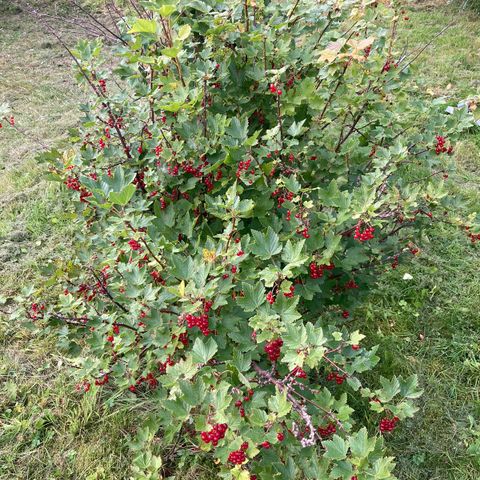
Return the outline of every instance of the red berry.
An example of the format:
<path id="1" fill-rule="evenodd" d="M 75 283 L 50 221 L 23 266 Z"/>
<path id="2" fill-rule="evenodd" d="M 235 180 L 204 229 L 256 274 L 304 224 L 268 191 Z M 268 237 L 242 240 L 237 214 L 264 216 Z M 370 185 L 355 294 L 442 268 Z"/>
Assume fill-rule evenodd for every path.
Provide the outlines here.
<path id="1" fill-rule="evenodd" d="M 235 450 L 237 451 L 234 451 L 229 454 L 228 461 L 236 465 L 239 465 L 244 463 L 246 459 L 246 456 L 244 452 L 240 450 Z"/>

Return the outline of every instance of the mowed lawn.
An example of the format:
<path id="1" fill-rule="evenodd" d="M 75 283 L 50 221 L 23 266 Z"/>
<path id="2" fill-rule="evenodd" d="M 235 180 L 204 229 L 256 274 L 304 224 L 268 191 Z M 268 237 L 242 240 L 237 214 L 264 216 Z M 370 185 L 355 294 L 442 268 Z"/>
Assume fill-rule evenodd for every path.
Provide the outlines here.
<path id="1" fill-rule="evenodd" d="M 0 102 L 9 101 L 23 135 L 5 128 L 0 133 L 0 479 L 89 479 L 128 479 L 129 454 L 127 440 L 145 414 L 144 407 L 123 402 L 112 409 L 105 408 L 96 396 L 76 393 L 65 362 L 53 339 L 10 321 L 9 313 L 14 307 L 14 296 L 19 289 L 41 278 L 41 270 L 68 253 L 72 234 L 61 189 L 41 178 L 44 167 L 34 159 L 45 143 L 48 147 L 65 145 L 66 131 L 76 120 L 81 93 L 75 89 L 69 61 L 62 49 L 25 12 L 19 12 L 0 0 Z M 438 225 L 425 241 L 425 248 L 409 265 L 387 272 L 367 304 L 354 315 L 355 326 L 366 335 L 370 344 L 379 344 L 382 360 L 373 375 L 418 373 L 425 393 L 419 402 L 420 410 L 414 419 L 400 426 L 386 441 L 391 453 L 398 458 L 397 477 L 402 480 L 479 480 L 480 469 L 480 245 L 471 245 L 464 233 L 446 225 Z M 447 96 L 453 103 L 480 93 L 480 15 L 442 2 L 420 3 L 408 9 L 400 29 L 401 42 L 410 49 L 427 42 L 448 24 L 453 25 L 421 55 L 417 63 L 418 77 L 423 83 L 421 93 L 430 97 Z M 470 212 L 480 211 L 480 131 L 467 134 L 456 150 L 459 172 L 449 179 L 454 192 L 460 192 L 470 199 Z M 205 466 L 192 464 L 182 467 L 180 475 L 186 479 L 216 478 Z M 405 272 L 412 276 L 412 280 L 403 280 Z"/>

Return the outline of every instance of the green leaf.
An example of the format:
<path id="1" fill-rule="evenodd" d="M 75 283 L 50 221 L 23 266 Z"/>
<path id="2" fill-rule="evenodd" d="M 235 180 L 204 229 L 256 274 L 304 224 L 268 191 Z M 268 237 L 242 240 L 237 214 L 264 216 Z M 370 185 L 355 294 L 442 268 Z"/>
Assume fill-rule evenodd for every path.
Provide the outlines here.
<path id="1" fill-rule="evenodd" d="M 287 189 L 291 192 L 295 194 L 299 193 L 301 189 L 301 185 L 300 183 L 294 175 L 291 176 L 286 178 L 282 178 L 284 184 Z"/>
<path id="2" fill-rule="evenodd" d="M 408 398 L 413 399 L 417 398 L 421 396 L 423 392 L 422 390 L 418 389 L 418 379 L 417 375 L 413 375 L 404 380 L 400 376 L 400 388 L 401 388 L 400 392 L 402 396 Z"/>
<path id="3" fill-rule="evenodd" d="M 201 404 L 205 396 L 206 392 L 205 386 L 201 378 L 194 383 L 187 381 L 180 381 L 179 384 L 181 390 L 184 396 L 184 402 L 191 406 L 195 406 Z"/>
<path id="4" fill-rule="evenodd" d="M 380 378 L 380 382 L 382 389 L 378 393 L 378 398 L 384 403 L 390 402 L 400 391 L 400 383 L 397 377 L 394 377 L 390 380 L 389 380 L 382 376 Z"/>
<path id="5" fill-rule="evenodd" d="M 351 479 L 353 475 L 353 469 L 352 464 L 347 461 L 340 461 L 332 470 L 330 476 L 331 479 L 336 479 L 340 478 L 343 480 L 351 480 Z"/>
<path id="6" fill-rule="evenodd" d="M 265 295 L 265 289 L 261 282 L 259 282 L 253 285 L 246 283 L 242 283 L 242 288 L 244 293 L 244 297 L 239 297 L 237 301 L 240 306 L 247 312 L 250 312 L 255 310 L 263 304 L 266 300 Z"/>
<path id="7" fill-rule="evenodd" d="M 179 30 L 177 36 L 178 39 L 182 41 L 188 38 L 191 32 L 191 28 L 190 25 L 182 25 Z"/>
<path id="8" fill-rule="evenodd" d="M 254 243 L 250 247 L 250 251 L 255 255 L 259 257 L 263 260 L 266 260 L 277 254 L 281 252 L 283 246 L 280 244 L 279 237 L 271 227 L 268 227 L 266 235 L 262 233 L 252 229 L 252 234 L 254 238 Z"/>
<path id="9" fill-rule="evenodd" d="M 207 363 L 214 356 L 218 349 L 218 347 L 214 339 L 211 337 L 205 342 L 203 339 L 199 338 L 196 339 L 192 349 L 193 357 L 193 361 L 197 363 Z"/>
<path id="10" fill-rule="evenodd" d="M 131 184 L 123 188 L 122 192 L 110 192 L 109 196 L 109 200 L 113 203 L 118 205 L 125 206 L 130 200 L 134 194 L 136 190 L 135 185 Z"/>
<path id="11" fill-rule="evenodd" d="M 301 297 L 297 296 L 293 298 L 288 298 L 281 294 L 277 299 L 274 304 L 274 309 L 280 316 L 284 322 L 289 323 L 301 318 L 301 315 L 296 308 Z"/>
<path id="12" fill-rule="evenodd" d="M 181 47 L 177 47 L 179 46 L 175 47 L 171 47 L 162 49 L 161 52 L 164 55 L 170 58 L 174 58 L 180 53 L 181 49 Z"/>
<path id="13" fill-rule="evenodd" d="M 244 140 L 247 138 L 248 128 L 248 119 L 246 119 L 242 122 L 237 118 L 232 118 L 230 124 L 225 132 L 235 139 Z"/>
<path id="14" fill-rule="evenodd" d="M 295 120 L 286 132 L 293 137 L 299 136 L 302 131 L 303 124 L 305 123 L 305 119 L 301 121 L 297 123 Z"/>
<path id="15" fill-rule="evenodd" d="M 357 432 L 349 438 L 349 443 L 352 455 L 360 459 L 366 458 L 369 454 L 371 452 L 374 450 L 376 441 L 375 438 L 369 439 L 368 436 L 367 430 L 364 426 L 362 429 Z"/>
<path id="16" fill-rule="evenodd" d="M 346 458 L 348 449 L 348 446 L 344 439 L 343 439 L 337 435 L 332 436 L 332 440 L 324 441 L 323 444 L 326 449 L 324 456 L 329 459 L 334 460 L 342 460 Z"/>
<path id="17" fill-rule="evenodd" d="M 339 247 L 341 243 L 342 237 L 341 235 L 328 234 L 326 238 L 326 249 L 322 252 L 323 254 L 320 262 L 324 264 L 328 264 Z"/>
<path id="18" fill-rule="evenodd" d="M 175 5 L 169 4 L 165 5 L 164 5 L 159 8 L 158 11 L 162 17 L 168 17 L 177 10 Z"/>
<path id="19" fill-rule="evenodd" d="M 283 250 L 282 255 L 282 260 L 286 263 L 288 268 L 291 268 L 299 266 L 303 264 L 310 258 L 306 255 L 302 255 L 302 251 L 305 243 L 305 239 L 292 244 L 292 240 L 288 240 Z"/>
<path id="20" fill-rule="evenodd" d="M 142 19 L 138 19 L 133 25 L 131 29 L 130 29 L 128 33 L 143 33 L 156 34 L 157 24 L 155 20 Z"/>
<path id="21" fill-rule="evenodd" d="M 375 461 L 373 468 L 368 469 L 367 473 L 368 477 L 373 479 L 371 480 L 388 480 L 392 478 L 391 474 L 395 466 L 393 457 L 382 457 Z"/>
<path id="22" fill-rule="evenodd" d="M 277 387 L 276 391 L 276 395 L 269 398 L 268 403 L 269 408 L 272 412 L 276 413 L 278 417 L 282 417 L 286 415 L 291 411 L 292 405 L 287 399 L 287 393 L 285 389 L 282 393 Z"/>

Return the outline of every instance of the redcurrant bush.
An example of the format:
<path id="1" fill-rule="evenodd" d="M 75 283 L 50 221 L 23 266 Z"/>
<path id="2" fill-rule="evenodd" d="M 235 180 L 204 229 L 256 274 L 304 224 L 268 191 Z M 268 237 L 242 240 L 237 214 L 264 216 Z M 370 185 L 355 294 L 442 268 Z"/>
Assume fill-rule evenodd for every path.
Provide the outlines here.
<path id="1" fill-rule="evenodd" d="M 72 136 L 72 148 L 62 153 L 49 152 L 50 177 L 63 183 L 77 212 L 78 246 L 70 262 L 60 265 L 47 286 L 61 285 L 58 301 L 44 303 L 40 288 L 28 317 L 49 329 L 59 326 L 60 344 L 75 360 L 80 392 L 99 390 L 113 402 L 122 394 L 132 402 L 150 402 L 155 427 L 139 430 L 145 442 L 157 435 L 177 446 L 177 456 L 202 455 L 218 467 L 219 479 L 393 479 L 394 458 L 384 456 L 384 441 L 416 411 L 413 400 L 420 395 L 416 377 L 378 378 L 378 385 L 368 385 L 362 377 L 380 358 L 358 330 L 355 309 L 379 274 L 420 251 L 421 233 L 436 221 L 458 222 L 443 176 L 459 132 L 471 125 L 465 110 L 446 116 L 442 102 L 424 103 L 410 77 L 410 56 L 398 55 L 391 33 L 397 23 L 396 8 L 374 1 L 270 1 L 250 2 L 202 0 L 144 1 L 145 17 L 126 17 L 119 25 L 119 45 L 102 45 L 101 41 L 82 42 L 73 50 L 80 83 L 93 94 L 82 107 L 82 125 Z M 138 454 L 131 470 L 140 478 L 154 478 L 162 463 L 135 443 Z M 362 426 L 365 412 L 356 413 L 348 402 L 371 410 L 371 421 Z"/>

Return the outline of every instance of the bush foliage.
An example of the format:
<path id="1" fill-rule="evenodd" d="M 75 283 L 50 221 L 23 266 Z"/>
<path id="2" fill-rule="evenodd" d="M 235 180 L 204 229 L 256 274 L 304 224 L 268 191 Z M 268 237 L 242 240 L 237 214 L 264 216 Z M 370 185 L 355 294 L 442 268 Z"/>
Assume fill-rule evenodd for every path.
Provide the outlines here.
<path id="1" fill-rule="evenodd" d="M 414 399 L 421 395 L 416 377 L 379 378 L 377 385 L 366 385 L 361 376 L 378 362 L 377 349 L 363 346 L 354 309 L 381 272 L 420 252 L 423 233 L 433 221 L 459 222 L 445 183 L 455 136 L 470 123 L 464 110 L 445 116 L 443 102 L 425 103 L 409 77 L 415 53 L 399 56 L 394 43 L 403 18 L 394 7 L 374 1 L 319 2 L 257 2 L 182 0 L 170 4 L 159 0 L 143 2 L 143 17 L 126 17 L 119 25 L 117 45 L 104 47 L 100 40 L 81 42 L 73 52 L 80 82 L 93 93 L 83 108 L 82 128 L 72 133 L 72 149 L 48 154 L 52 179 L 66 183 L 76 210 L 78 249 L 70 262 L 58 268 L 46 285 L 63 285 L 57 301 L 45 304 L 38 300 L 28 308 L 30 318 L 58 331 L 61 345 L 76 362 L 80 390 L 102 389 L 112 403 L 121 394 L 152 406 L 152 418 L 131 444 L 136 453 L 132 473 L 135 478 L 158 478 L 163 462 L 146 447 L 159 430 L 165 441 L 176 445 L 175 456 L 204 455 L 216 460 L 219 479 L 296 479 L 393 480 L 394 459 L 385 455 L 383 437 L 415 413 Z"/>

